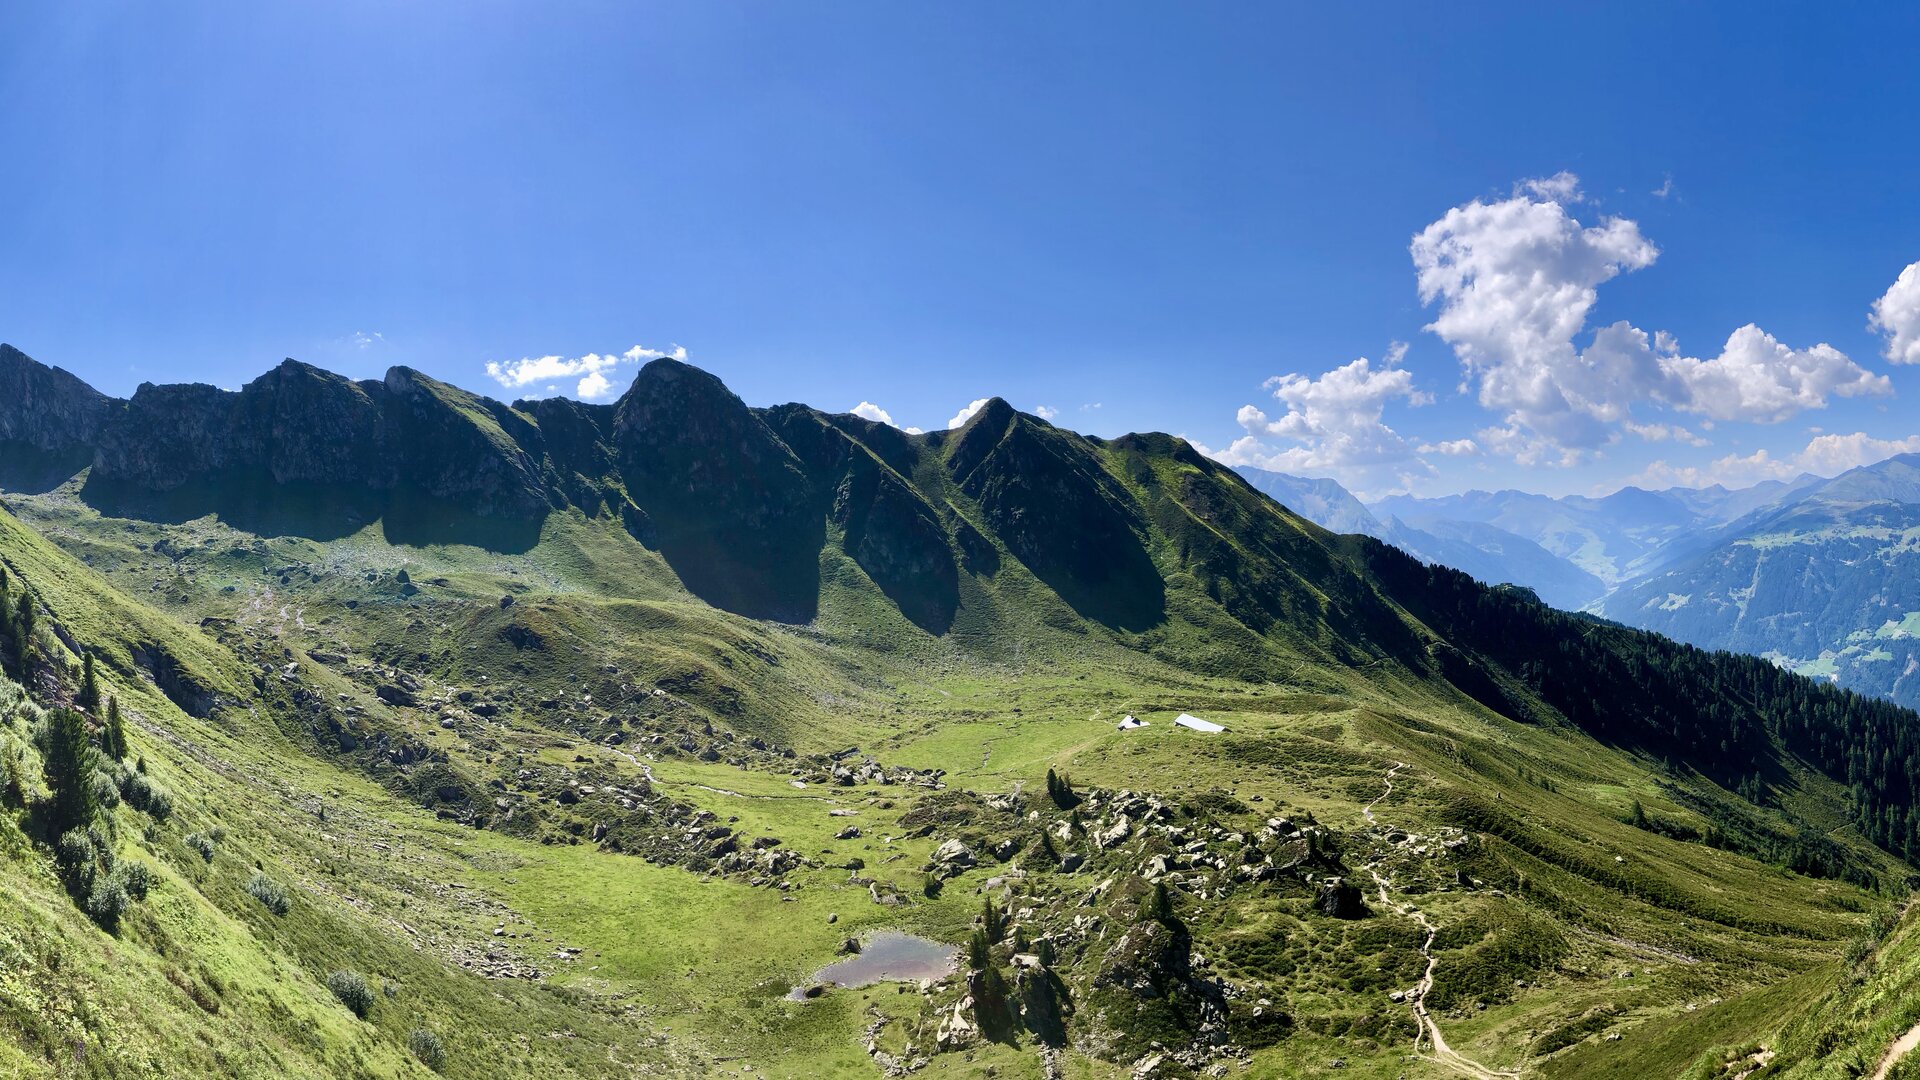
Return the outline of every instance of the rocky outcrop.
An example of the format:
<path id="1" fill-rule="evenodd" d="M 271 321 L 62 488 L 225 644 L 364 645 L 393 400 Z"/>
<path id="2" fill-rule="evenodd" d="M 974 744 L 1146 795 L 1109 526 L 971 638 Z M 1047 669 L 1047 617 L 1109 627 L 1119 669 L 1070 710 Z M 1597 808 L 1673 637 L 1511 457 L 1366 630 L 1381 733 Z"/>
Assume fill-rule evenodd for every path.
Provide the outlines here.
<path id="1" fill-rule="evenodd" d="M 355 382 L 291 359 L 234 392 L 205 385 L 142 385 L 123 409 L 113 412 L 97 436 L 93 478 L 125 490 L 167 493 L 198 483 L 214 488 L 253 483 L 324 485 L 381 493 L 411 491 L 444 500 L 483 517 L 526 517 L 540 515 L 549 504 L 538 464 L 505 428 L 532 425 L 502 405 L 440 383 L 407 368 L 394 368 L 380 381 Z"/>
<path id="2" fill-rule="evenodd" d="M 67 371 L 42 365 L 10 345 L 0 344 L 0 444 L 15 443 L 46 453 L 65 455 L 90 451 L 109 415 L 118 404 Z"/>
<path id="3" fill-rule="evenodd" d="M 1367 913 L 1363 894 L 1358 887 L 1340 877 L 1329 877 L 1322 881 L 1314 903 L 1315 909 L 1322 914 L 1333 918 L 1349 920 L 1363 918 Z"/>
<path id="4" fill-rule="evenodd" d="M 819 552 L 824 540 L 824 511 L 799 460 L 766 423 L 711 374 L 679 361 L 661 359 L 649 363 L 614 408 L 613 445 L 629 497 L 647 517 L 662 554 L 691 592 L 715 605 L 752 616 L 787 621 L 810 620 L 818 604 Z"/>
<path id="5" fill-rule="evenodd" d="M 1165 584 L 1139 536 L 1146 525 L 1123 486 L 1104 468 L 1085 439 L 1019 413 L 998 397 L 981 408 L 963 427 L 948 449 L 946 467 L 963 492 L 976 501 L 988 524 L 1015 556 L 1082 615 L 1125 630 L 1145 630 L 1165 618 Z"/>
<path id="6" fill-rule="evenodd" d="M 940 516 L 908 479 L 918 461 L 918 450 L 898 429 L 849 417 L 829 417 L 803 405 L 784 405 L 768 411 L 765 419 L 803 464 L 816 491 L 827 493 L 829 518 L 841 529 L 841 546 L 911 621 L 935 634 L 946 632 L 958 608 L 959 563 Z"/>
<path id="7" fill-rule="evenodd" d="M 533 425 L 501 404 L 436 381 L 406 367 L 391 368 L 382 384 L 388 398 L 383 407 L 388 445 L 396 449 L 402 464 L 402 483 L 486 516 L 511 517 L 537 516 L 549 507 L 538 465 L 518 439 L 532 437 Z"/>
<path id="8" fill-rule="evenodd" d="M 154 385 L 142 383 L 126 407 L 102 430 L 93 467 L 93 480 L 123 483 L 144 491 L 170 492 L 196 478 L 222 471 L 236 458 L 233 411 L 240 395 L 205 384 Z"/>

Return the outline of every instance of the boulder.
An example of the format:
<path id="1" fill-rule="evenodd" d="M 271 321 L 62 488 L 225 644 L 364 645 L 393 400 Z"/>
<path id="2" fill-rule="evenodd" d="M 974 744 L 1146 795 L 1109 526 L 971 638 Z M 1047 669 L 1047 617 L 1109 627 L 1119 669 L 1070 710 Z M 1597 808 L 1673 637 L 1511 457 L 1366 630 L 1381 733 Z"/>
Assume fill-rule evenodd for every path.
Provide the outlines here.
<path id="1" fill-rule="evenodd" d="M 1314 905 L 1321 914 L 1340 919 L 1357 919 L 1366 916 L 1367 910 L 1361 890 L 1341 877 L 1328 877 L 1322 883 Z"/>

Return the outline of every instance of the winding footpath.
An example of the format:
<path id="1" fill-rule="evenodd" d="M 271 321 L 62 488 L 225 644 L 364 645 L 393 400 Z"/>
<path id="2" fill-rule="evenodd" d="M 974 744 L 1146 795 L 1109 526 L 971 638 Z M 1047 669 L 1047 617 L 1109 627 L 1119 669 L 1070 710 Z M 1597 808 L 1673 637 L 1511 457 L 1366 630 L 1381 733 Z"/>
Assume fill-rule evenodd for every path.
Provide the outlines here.
<path id="1" fill-rule="evenodd" d="M 1872 1076 L 1872 1080 L 1886 1080 L 1895 1066 L 1911 1052 L 1920 1046 L 1920 1024 L 1916 1024 L 1896 1040 L 1882 1057 Z"/>
<path id="2" fill-rule="evenodd" d="M 1416 1055 L 1476 1080 L 1512 1080 L 1521 1074 L 1516 1070 L 1501 1070 L 1488 1067 L 1457 1052 L 1448 1045 L 1439 1026 L 1430 1014 L 1425 1001 L 1433 986 L 1438 959 L 1433 950 L 1439 928 L 1419 908 L 1410 903 L 1397 903 L 1389 896 L 1390 880 L 1370 864 L 1366 869 L 1376 883 L 1380 904 L 1415 921 L 1426 932 L 1420 950 L 1426 961 L 1426 968 L 1419 982 L 1408 992 L 1406 1000 L 1413 1012 L 1419 1027 L 1414 1048 Z M 1393 793 L 1393 776 L 1407 765 L 1397 761 L 1384 775 L 1385 791 L 1361 809 L 1368 825 L 1378 825 L 1372 809 Z M 1431 1053 L 1422 1053 L 1422 1047 L 1431 1044 Z"/>

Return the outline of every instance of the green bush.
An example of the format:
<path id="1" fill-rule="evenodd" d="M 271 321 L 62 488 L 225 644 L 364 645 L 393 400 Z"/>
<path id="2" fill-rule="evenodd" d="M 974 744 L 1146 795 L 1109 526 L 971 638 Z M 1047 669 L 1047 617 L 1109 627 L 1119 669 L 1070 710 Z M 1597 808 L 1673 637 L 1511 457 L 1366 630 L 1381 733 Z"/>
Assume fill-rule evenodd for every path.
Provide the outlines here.
<path id="1" fill-rule="evenodd" d="M 28 786 L 32 775 L 32 767 L 29 763 L 27 746 L 11 735 L 0 733 L 0 802 L 12 806 L 24 805 L 27 799 Z"/>
<path id="2" fill-rule="evenodd" d="M 61 835 L 55 845 L 56 860 L 64 872 L 73 873 L 84 867 L 91 868 L 96 857 L 96 848 L 89 833 L 83 829 L 71 829 Z"/>
<path id="3" fill-rule="evenodd" d="M 152 886 L 154 879 L 151 871 L 144 863 L 121 861 L 116 868 L 116 873 L 120 875 L 123 887 L 134 902 L 141 902 L 145 900 Z"/>
<path id="4" fill-rule="evenodd" d="M 95 805 L 104 810 L 111 810 L 121 803 L 120 785 L 112 774 L 102 771 L 93 771 L 86 781 L 89 786 L 91 798 Z"/>
<path id="5" fill-rule="evenodd" d="M 100 867 L 92 869 L 90 886 L 86 889 L 82 904 L 83 909 L 102 927 L 112 931 L 117 925 L 119 920 L 132 905 L 145 899 L 152 882 L 151 874 L 143 864 L 113 859 L 107 849 L 96 839 L 92 843 L 99 856 Z"/>
<path id="6" fill-rule="evenodd" d="M 359 1018 L 365 1019 L 372 1010 L 375 1000 L 374 994 L 364 977 L 354 972 L 341 970 L 331 973 L 326 980 L 326 985 L 336 998 Z"/>
<path id="7" fill-rule="evenodd" d="M 209 863 L 213 860 L 217 846 L 214 838 L 206 833 L 198 832 L 188 833 L 183 839 L 186 845 L 192 850 L 199 854 L 205 862 Z"/>
<path id="8" fill-rule="evenodd" d="M 171 799 L 167 792 L 154 783 L 143 772 L 123 769 L 119 785 L 119 791 L 122 798 L 128 805 L 147 813 L 157 820 L 163 821 L 170 816 L 172 809 Z"/>
<path id="9" fill-rule="evenodd" d="M 290 911 L 290 903 L 286 890 L 282 885 L 257 870 L 245 884 L 245 890 L 270 911 L 279 916 L 285 916 Z"/>
<path id="10" fill-rule="evenodd" d="M 443 1042 L 437 1034 L 429 1029 L 416 1029 L 409 1034 L 407 1043 L 410 1050 L 416 1058 L 429 1068 L 439 1072 L 445 1062 L 445 1051 Z"/>

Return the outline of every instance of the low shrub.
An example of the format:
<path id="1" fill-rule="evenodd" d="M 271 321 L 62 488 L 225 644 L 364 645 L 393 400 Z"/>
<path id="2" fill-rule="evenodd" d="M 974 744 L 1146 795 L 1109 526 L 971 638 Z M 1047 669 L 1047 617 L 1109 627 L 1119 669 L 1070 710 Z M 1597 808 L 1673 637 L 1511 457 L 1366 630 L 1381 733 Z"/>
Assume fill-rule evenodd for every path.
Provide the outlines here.
<path id="1" fill-rule="evenodd" d="M 340 970 L 332 973 L 326 978 L 326 985 L 336 998 L 359 1018 L 364 1019 L 369 1015 L 375 1002 L 374 992 L 362 975 L 350 971 Z"/>
<path id="2" fill-rule="evenodd" d="M 260 872 L 256 871 L 245 884 L 245 890 L 270 911 L 279 916 L 285 916 L 290 911 L 290 901 L 284 886 Z"/>
<path id="3" fill-rule="evenodd" d="M 194 832 L 186 835 L 183 839 L 187 846 L 202 857 L 203 861 L 209 863 L 213 860 L 217 846 L 214 838 L 205 833 L 199 832 Z"/>
<path id="4" fill-rule="evenodd" d="M 407 1042 L 410 1052 L 427 1067 L 436 1071 L 440 1070 L 445 1060 L 445 1049 L 441 1038 L 433 1031 L 423 1028 L 416 1029 L 409 1034 Z"/>

